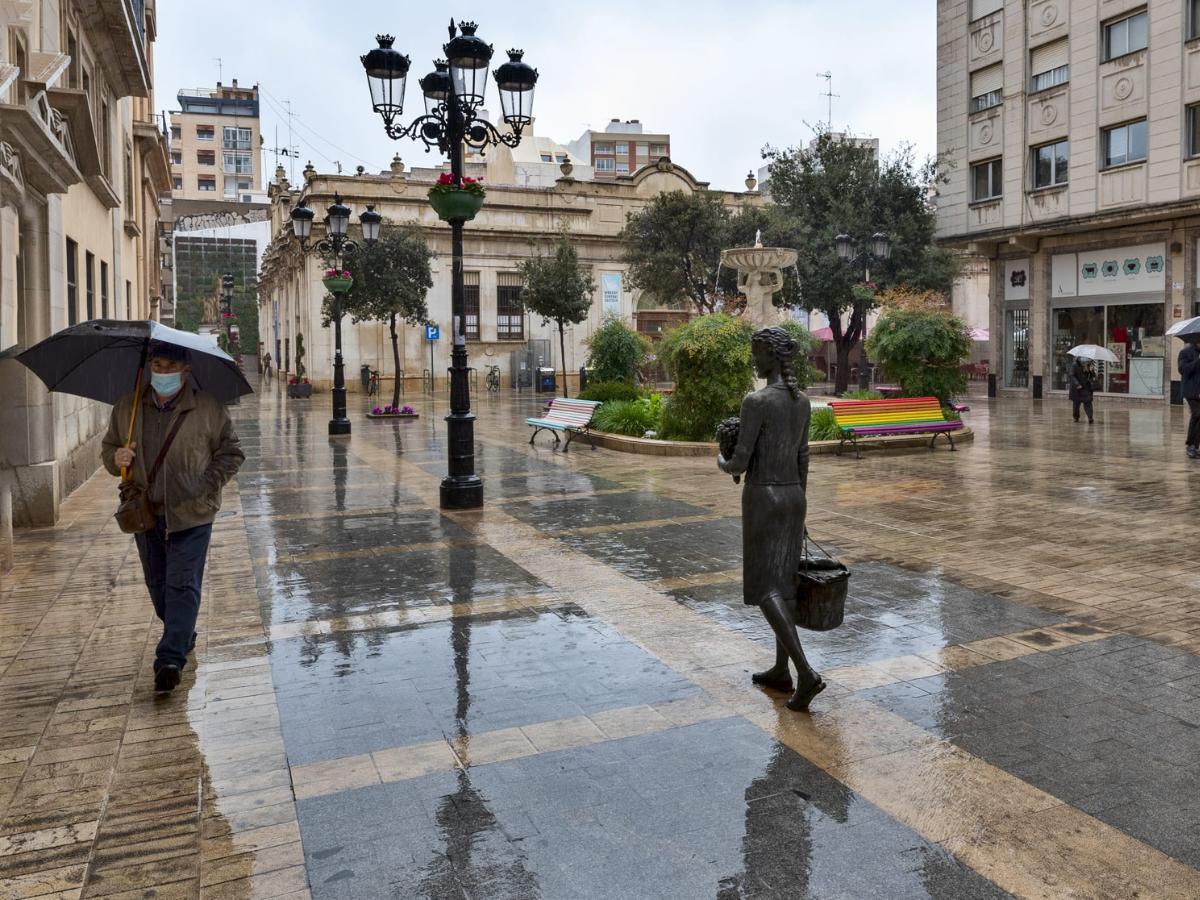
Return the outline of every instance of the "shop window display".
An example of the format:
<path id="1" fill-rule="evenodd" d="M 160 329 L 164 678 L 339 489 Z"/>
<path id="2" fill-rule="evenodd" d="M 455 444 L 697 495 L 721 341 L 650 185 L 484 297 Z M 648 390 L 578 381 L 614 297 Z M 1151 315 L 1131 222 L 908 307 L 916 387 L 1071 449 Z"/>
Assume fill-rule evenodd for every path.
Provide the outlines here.
<path id="1" fill-rule="evenodd" d="M 1066 390 L 1071 361 L 1066 351 L 1078 344 L 1090 343 L 1107 347 L 1119 360 L 1114 363 L 1098 363 L 1099 390 L 1107 393 L 1162 397 L 1165 344 L 1164 331 L 1164 310 L 1161 304 L 1116 304 L 1105 306 L 1084 307 L 1054 310 L 1052 389 Z"/>

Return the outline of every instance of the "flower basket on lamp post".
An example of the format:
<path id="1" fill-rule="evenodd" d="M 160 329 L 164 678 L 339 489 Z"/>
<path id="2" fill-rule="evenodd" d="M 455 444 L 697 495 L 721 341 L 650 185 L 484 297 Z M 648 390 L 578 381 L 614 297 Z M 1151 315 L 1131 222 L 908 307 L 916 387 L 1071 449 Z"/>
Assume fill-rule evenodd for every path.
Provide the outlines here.
<path id="1" fill-rule="evenodd" d="M 327 270 L 322 280 L 327 290 L 335 294 L 344 293 L 350 290 L 353 284 L 353 279 L 350 271 L 346 270 L 341 271 L 334 269 Z"/>
<path id="2" fill-rule="evenodd" d="M 452 173 L 443 173 L 436 184 L 428 192 L 430 204 L 441 219 L 445 221 L 459 220 L 464 221 L 472 220 L 482 207 L 485 195 L 485 191 L 477 179 L 465 176 L 458 182 Z"/>

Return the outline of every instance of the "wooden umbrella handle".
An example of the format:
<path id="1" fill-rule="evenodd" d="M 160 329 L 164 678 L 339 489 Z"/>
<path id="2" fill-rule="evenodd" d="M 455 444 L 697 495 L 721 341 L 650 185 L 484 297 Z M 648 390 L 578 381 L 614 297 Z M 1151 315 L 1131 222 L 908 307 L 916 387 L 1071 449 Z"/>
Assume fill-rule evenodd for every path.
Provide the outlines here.
<path id="1" fill-rule="evenodd" d="M 136 382 L 134 395 L 126 441 L 124 447 L 129 448 L 132 444 L 134 428 L 141 397 L 143 368 L 139 367 Z M 130 469 L 125 466 L 121 466 L 121 475 L 122 481 L 127 481 L 131 480 Z"/>

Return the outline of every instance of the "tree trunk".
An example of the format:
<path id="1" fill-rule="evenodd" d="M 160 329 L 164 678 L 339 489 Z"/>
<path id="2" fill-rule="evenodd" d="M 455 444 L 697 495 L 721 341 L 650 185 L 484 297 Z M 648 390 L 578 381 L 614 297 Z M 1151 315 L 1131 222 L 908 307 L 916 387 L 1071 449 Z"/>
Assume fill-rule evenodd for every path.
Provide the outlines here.
<path id="1" fill-rule="evenodd" d="M 836 343 L 837 369 L 834 387 L 834 393 L 840 395 L 846 391 L 849 383 L 849 356 L 853 342 L 848 340 L 848 336 L 843 335 L 841 340 Z"/>
<path id="2" fill-rule="evenodd" d="M 569 392 L 567 378 L 567 363 L 565 353 L 565 338 L 563 322 L 561 320 L 557 323 L 560 337 L 560 354 L 563 372 L 563 396 L 569 398 Z"/>
<path id="3" fill-rule="evenodd" d="M 402 385 L 401 382 L 400 357 L 396 324 L 396 315 L 394 312 L 390 317 L 389 326 L 393 357 L 395 378 L 394 383 L 393 399 L 392 403 L 393 409 L 399 409 Z"/>

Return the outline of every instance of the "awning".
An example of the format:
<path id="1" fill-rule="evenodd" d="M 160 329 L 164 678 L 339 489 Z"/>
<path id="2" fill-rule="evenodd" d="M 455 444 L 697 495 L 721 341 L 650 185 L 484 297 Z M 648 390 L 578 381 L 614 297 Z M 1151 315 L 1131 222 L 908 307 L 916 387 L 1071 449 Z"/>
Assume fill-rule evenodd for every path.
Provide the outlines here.
<path id="1" fill-rule="evenodd" d="M 831 342 L 835 339 L 831 327 L 823 327 L 812 332 L 812 336 L 822 341 Z"/>

